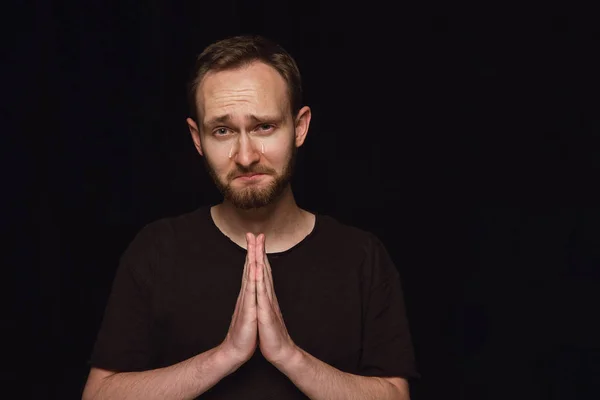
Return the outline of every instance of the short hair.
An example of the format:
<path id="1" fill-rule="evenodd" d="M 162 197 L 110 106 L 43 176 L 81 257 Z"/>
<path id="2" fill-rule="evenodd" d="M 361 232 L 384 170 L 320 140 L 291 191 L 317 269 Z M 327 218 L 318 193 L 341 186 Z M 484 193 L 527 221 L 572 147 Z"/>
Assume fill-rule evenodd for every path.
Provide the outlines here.
<path id="1" fill-rule="evenodd" d="M 215 72 L 243 67 L 257 61 L 262 62 L 274 68 L 283 78 L 287 84 L 290 109 L 294 117 L 302 107 L 302 90 L 300 73 L 296 62 L 286 50 L 278 44 L 264 37 L 257 35 L 242 35 L 228 38 L 218 41 L 208 46 L 197 58 L 192 77 L 188 85 L 188 98 L 191 117 L 199 124 L 196 100 L 196 92 L 199 85 L 206 74 L 211 71 Z"/>

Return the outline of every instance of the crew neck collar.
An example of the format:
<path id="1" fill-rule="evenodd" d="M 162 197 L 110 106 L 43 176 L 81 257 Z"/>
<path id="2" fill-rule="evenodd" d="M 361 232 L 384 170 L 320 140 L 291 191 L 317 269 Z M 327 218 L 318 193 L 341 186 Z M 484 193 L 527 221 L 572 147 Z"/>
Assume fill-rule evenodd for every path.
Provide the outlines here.
<path id="1" fill-rule="evenodd" d="M 319 214 L 315 212 L 311 212 L 315 217 L 315 222 L 313 228 L 307 236 L 293 246 L 286 250 L 279 252 L 267 253 L 270 258 L 279 258 L 288 254 L 303 246 L 308 242 L 310 242 L 319 230 L 321 219 Z M 211 212 L 212 206 L 207 206 L 204 210 L 205 217 L 207 217 L 210 223 L 211 228 L 217 236 L 219 236 L 229 243 L 228 245 L 235 251 L 246 255 L 247 250 L 244 247 L 240 246 L 232 240 L 220 230 L 214 221 Z"/>

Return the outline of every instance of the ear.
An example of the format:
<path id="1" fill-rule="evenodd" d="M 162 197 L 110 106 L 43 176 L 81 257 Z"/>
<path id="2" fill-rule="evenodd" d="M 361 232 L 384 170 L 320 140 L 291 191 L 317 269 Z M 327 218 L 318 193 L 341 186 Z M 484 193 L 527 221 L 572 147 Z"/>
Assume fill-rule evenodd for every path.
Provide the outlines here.
<path id="1" fill-rule="evenodd" d="M 311 109 L 307 106 L 305 106 L 299 110 L 299 111 L 295 121 L 295 141 L 296 147 L 300 147 L 304 142 L 306 138 L 308 131 L 311 119 Z"/>
<path id="2" fill-rule="evenodd" d="M 198 152 L 202 157 L 203 155 L 202 144 L 201 145 L 200 134 L 198 127 L 196 123 L 193 119 L 187 117 L 186 121 L 191 135 L 195 146 Z"/>

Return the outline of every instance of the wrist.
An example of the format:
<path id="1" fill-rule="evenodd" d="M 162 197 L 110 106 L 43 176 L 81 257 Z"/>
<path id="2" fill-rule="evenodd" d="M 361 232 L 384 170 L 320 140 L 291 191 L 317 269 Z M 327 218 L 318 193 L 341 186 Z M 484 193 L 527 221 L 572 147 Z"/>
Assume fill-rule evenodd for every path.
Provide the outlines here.
<path id="1" fill-rule="evenodd" d="M 215 348 L 215 354 L 214 352 L 215 361 L 219 367 L 226 371 L 227 376 L 228 375 L 234 372 L 244 364 L 248 360 L 243 360 L 238 357 L 229 349 L 221 344 Z"/>
<path id="2" fill-rule="evenodd" d="M 289 353 L 279 361 L 272 363 L 277 368 L 283 373 L 287 375 L 301 364 L 304 358 L 304 354 L 303 350 L 296 346 L 292 347 L 289 352 Z"/>

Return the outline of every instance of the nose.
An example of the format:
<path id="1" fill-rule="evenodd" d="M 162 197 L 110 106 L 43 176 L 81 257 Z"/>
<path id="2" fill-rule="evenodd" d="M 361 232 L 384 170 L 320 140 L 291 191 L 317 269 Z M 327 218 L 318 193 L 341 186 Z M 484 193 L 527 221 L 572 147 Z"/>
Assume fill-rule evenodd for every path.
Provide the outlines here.
<path id="1" fill-rule="evenodd" d="M 240 134 L 234 146 L 232 153 L 232 159 L 238 164 L 245 167 L 248 167 L 260 160 L 260 154 L 253 140 L 246 134 Z"/>

